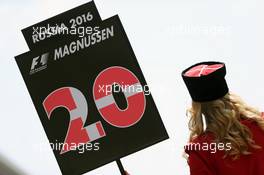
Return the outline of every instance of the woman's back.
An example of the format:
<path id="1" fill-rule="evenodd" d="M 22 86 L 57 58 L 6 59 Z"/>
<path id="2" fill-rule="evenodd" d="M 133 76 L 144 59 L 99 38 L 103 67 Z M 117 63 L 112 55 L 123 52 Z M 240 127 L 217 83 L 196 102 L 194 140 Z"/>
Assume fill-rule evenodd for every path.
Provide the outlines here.
<path id="1" fill-rule="evenodd" d="M 257 123 L 248 119 L 249 120 L 242 120 L 241 123 L 249 128 L 249 129 L 252 134 L 252 139 L 256 142 L 254 143 L 262 148 L 257 149 L 253 148 L 249 148 L 250 155 L 241 155 L 238 159 L 234 160 L 233 158 L 229 156 L 225 157 L 225 151 L 221 150 L 216 151 L 212 150 L 212 147 L 208 149 L 194 149 L 190 149 L 190 147 L 186 147 L 186 151 L 189 155 L 188 162 L 190 166 L 191 175 L 237 175 L 263 175 L 264 169 L 264 132 L 257 124 Z M 191 144 L 195 144 L 206 145 L 204 144 L 211 145 L 214 141 L 214 137 L 211 133 L 206 133 L 196 138 Z"/>

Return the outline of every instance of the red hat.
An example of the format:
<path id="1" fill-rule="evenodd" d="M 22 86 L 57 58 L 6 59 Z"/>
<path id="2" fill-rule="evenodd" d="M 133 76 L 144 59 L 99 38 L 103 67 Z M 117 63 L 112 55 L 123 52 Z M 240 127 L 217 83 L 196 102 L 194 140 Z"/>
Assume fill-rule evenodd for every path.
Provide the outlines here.
<path id="1" fill-rule="evenodd" d="M 202 102 L 210 101 L 215 100 L 224 96 L 228 93 L 229 90 L 225 79 L 226 72 L 226 68 L 224 63 L 210 61 L 212 62 L 202 62 L 194 65 L 186 69 L 182 72 L 182 77 L 193 100 L 193 101 Z"/>

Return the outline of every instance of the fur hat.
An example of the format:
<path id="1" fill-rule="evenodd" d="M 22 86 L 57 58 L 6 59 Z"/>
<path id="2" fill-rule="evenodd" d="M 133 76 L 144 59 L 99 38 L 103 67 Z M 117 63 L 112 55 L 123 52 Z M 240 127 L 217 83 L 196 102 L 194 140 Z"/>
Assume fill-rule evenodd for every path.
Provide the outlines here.
<path id="1" fill-rule="evenodd" d="M 220 98 L 224 96 L 228 93 L 229 90 L 225 79 L 226 72 L 226 68 L 224 63 L 220 62 L 202 62 L 197 64 L 196 64 L 186 69 L 182 72 L 182 77 L 193 100 L 194 101 L 199 102 L 203 102 L 212 101 Z"/>

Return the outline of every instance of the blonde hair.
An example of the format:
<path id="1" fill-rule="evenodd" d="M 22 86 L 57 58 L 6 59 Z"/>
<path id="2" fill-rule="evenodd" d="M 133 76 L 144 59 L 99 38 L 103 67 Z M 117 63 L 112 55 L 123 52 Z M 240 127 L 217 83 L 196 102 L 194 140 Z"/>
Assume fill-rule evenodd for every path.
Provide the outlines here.
<path id="1" fill-rule="evenodd" d="M 261 148 L 260 146 L 256 145 L 253 139 L 250 130 L 244 125 L 239 121 L 246 119 L 256 122 L 259 127 L 264 131 L 264 121 L 261 116 L 261 112 L 256 109 L 252 107 L 247 105 L 239 96 L 229 93 L 223 97 L 219 99 L 213 101 L 207 102 L 192 102 L 192 107 L 189 109 L 187 111 L 190 116 L 189 124 L 190 134 L 190 141 L 206 132 L 211 132 L 214 136 L 216 142 L 227 143 L 231 144 L 231 150 L 225 152 L 225 157 L 230 155 L 233 159 L 237 159 L 241 155 L 246 155 L 250 154 L 249 149 L 251 147 L 255 149 Z M 203 116 L 205 117 L 206 129 L 204 129 Z"/>

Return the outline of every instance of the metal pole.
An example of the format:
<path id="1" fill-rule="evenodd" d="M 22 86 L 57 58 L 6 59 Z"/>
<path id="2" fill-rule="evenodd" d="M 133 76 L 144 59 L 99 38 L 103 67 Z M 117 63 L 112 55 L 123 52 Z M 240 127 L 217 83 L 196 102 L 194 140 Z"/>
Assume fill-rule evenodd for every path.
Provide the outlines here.
<path id="1" fill-rule="evenodd" d="M 120 171 L 121 175 L 126 175 L 126 173 L 120 159 L 117 159 L 116 162 Z"/>

